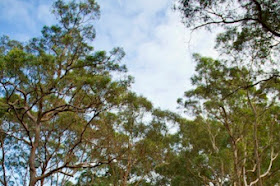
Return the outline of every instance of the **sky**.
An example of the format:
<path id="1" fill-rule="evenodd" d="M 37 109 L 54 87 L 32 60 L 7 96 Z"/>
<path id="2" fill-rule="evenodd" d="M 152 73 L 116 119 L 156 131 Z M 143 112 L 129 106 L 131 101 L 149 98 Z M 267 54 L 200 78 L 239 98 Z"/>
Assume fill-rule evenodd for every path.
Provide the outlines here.
<path id="1" fill-rule="evenodd" d="M 195 63 L 191 57 L 193 53 L 199 53 L 206 56 L 217 57 L 214 47 L 215 34 L 202 30 L 192 32 L 186 28 L 181 22 L 180 14 L 172 9 L 174 2 L 173 0 L 97 0 L 101 8 L 101 15 L 100 19 L 96 21 L 96 38 L 93 44 L 96 50 L 104 50 L 109 51 L 115 47 L 121 47 L 125 50 L 126 55 L 122 61 L 128 68 L 128 73 L 135 78 L 135 82 L 132 87 L 133 91 L 151 100 L 155 107 L 176 111 L 177 105 L 176 100 L 183 95 L 185 91 L 191 89 L 190 77 L 194 74 Z M 0 0 L 0 35 L 7 35 L 14 39 L 25 42 L 34 37 L 40 36 L 40 30 L 45 25 L 50 25 L 56 22 L 54 17 L 50 12 L 53 0 Z"/>

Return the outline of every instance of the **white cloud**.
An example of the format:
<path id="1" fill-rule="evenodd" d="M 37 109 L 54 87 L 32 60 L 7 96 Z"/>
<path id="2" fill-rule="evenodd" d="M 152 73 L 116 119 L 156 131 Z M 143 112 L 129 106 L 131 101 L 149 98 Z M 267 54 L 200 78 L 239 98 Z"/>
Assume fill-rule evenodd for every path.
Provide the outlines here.
<path id="1" fill-rule="evenodd" d="M 123 0 L 123 4 L 125 4 L 125 8 L 129 11 L 140 12 L 144 12 L 147 14 L 153 14 L 162 10 L 166 9 L 170 1 L 164 0 L 137 0 L 133 1 L 129 0 L 125 0 L 124 2 Z"/>
<path id="2" fill-rule="evenodd" d="M 180 15 L 172 10 L 172 2 L 165 0 L 156 0 L 152 1 L 148 0 L 138 1 L 122 0 L 117 5 L 108 1 L 100 1 L 103 12 L 100 21 L 97 25 L 97 36 L 96 45 L 104 47 L 108 50 L 114 46 L 119 46 L 123 47 L 127 54 L 124 60 L 128 67 L 129 71 L 135 78 L 135 83 L 132 90 L 149 98 L 155 105 L 167 109 L 175 110 L 177 106 L 176 100 L 183 95 L 184 91 L 190 88 L 190 78 L 194 71 L 195 65 L 191 57 L 192 53 L 196 52 L 200 52 L 204 55 L 208 55 L 217 56 L 213 49 L 213 42 L 214 38 L 211 34 L 204 31 L 195 32 L 191 35 L 192 39 L 190 40 L 190 33 L 181 22 Z"/>
<path id="3" fill-rule="evenodd" d="M 40 35 L 40 31 L 43 25 L 49 25 L 55 22 L 54 18 L 50 12 L 50 8 L 52 1 L 50 0 L 31 0 L 27 1 L 19 0 L 0 0 L 0 15 L 1 27 L 5 27 L 5 33 L 3 30 L 0 34 L 4 34 L 12 37 L 10 38 L 22 41 L 26 41 L 32 37 L 36 37 Z"/>
<path id="4" fill-rule="evenodd" d="M 26 25 L 26 29 L 34 29 L 36 26 L 34 19 L 33 21 L 31 13 L 34 8 L 32 3 L 24 2 L 26 1 L 12 0 L 2 0 L 0 1 L 1 9 L 2 10 L 0 14 L 2 20 L 18 23 L 19 18 L 21 20 L 21 24 L 25 24 Z"/>
<path id="5" fill-rule="evenodd" d="M 55 23 L 56 21 L 55 22 L 55 17 L 49 12 L 51 11 L 50 4 L 40 4 L 37 9 L 37 13 L 38 21 L 39 21 L 43 24 L 47 25 L 51 25 Z"/>
<path id="6" fill-rule="evenodd" d="M 152 40 L 142 43 L 137 50 L 136 62 L 140 68 L 131 70 L 136 78 L 136 82 L 134 89 L 138 92 L 140 92 L 149 98 L 158 106 L 174 110 L 177 106 L 176 102 L 177 98 L 181 96 L 188 85 L 188 79 L 193 71 L 193 67 L 191 64 L 187 54 L 186 43 L 186 31 L 183 25 L 181 25 L 179 20 L 175 13 L 168 10 L 168 14 L 164 23 L 158 25 L 153 29 Z"/>
<path id="7" fill-rule="evenodd" d="M 135 76 L 135 83 L 132 90 L 147 97 L 158 107 L 175 110 L 177 106 L 176 102 L 177 98 L 182 96 L 185 91 L 190 88 L 190 83 L 189 79 L 194 72 L 195 65 L 192 61 L 191 54 L 198 51 L 204 55 L 218 56 L 212 48 L 214 39 L 213 35 L 204 31 L 194 32 L 191 36 L 191 42 L 189 43 L 190 33 L 180 21 L 180 16 L 171 9 L 172 5 L 172 1 L 166 0 L 102 0 L 98 1 L 101 6 L 101 19 L 96 23 L 97 35 L 96 41 L 92 44 L 99 50 L 109 50 L 117 46 L 123 47 L 127 54 L 123 61 L 128 67 L 129 73 Z M 47 0 L 31 0 L 27 1 L 13 0 L 0 0 L 0 5 L 3 10 L 0 14 L 2 17 L 0 20 L 6 19 L 16 24 L 25 25 L 29 31 L 21 33 L 17 30 L 17 37 L 26 38 L 28 34 L 33 35 L 34 29 L 39 36 L 39 25 L 50 24 L 55 21 L 49 12 L 51 1 Z M 31 28 L 36 27 L 36 29 Z"/>

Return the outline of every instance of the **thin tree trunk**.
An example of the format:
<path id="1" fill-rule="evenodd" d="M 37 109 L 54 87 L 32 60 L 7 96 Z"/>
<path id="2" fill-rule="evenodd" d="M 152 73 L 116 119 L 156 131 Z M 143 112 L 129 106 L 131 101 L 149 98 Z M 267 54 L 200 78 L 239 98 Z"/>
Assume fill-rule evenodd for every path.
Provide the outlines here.
<path id="1" fill-rule="evenodd" d="M 123 186 L 127 186 L 128 177 L 131 169 L 132 164 L 132 160 L 131 153 L 130 151 L 132 146 L 130 142 L 129 143 L 129 150 L 128 157 L 128 161 L 125 172 L 124 171 L 123 182 L 121 185 Z"/>
<path id="2" fill-rule="evenodd" d="M 233 147 L 234 163 L 235 179 L 234 183 L 236 183 L 233 185 L 240 186 L 242 185 L 241 178 L 241 173 L 239 165 L 238 150 L 236 145 L 236 141 L 232 141 Z"/>
<path id="3" fill-rule="evenodd" d="M 225 119 L 224 125 L 230 137 L 230 139 L 232 146 L 233 150 L 234 166 L 234 178 L 233 185 L 236 186 L 241 186 L 242 184 L 241 179 L 241 175 L 242 171 L 240 170 L 238 154 L 237 141 L 238 141 L 234 136 L 232 131 L 228 122 L 228 116 L 226 110 L 223 106 L 221 106 Z"/>
<path id="4" fill-rule="evenodd" d="M 32 143 L 32 145 L 29 159 L 30 173 L 30 181 L 29 186 L 33 186 L 35 185 L 37 181 L 36 174 L 36 151 L 39 144 L 40 136 L 40 125 L 36 125 L 35 132 L 35 136 L 34 143 Z"/>
<path id="5" fill-rule="evenodd" d="M 257 166 L 257 177 L 259 180 L 257 184 L 260 186 L 262 186 L 261 171 L 261 165 L 259 153 L 258 151 L 259 147 L 258 141 L 258 137 L 257 120 L 256 122 L 257 118 L 254 123 L 254 147 L 255 159 Z"/>
<path id="6" fill-rule="evenodd" d="M 4 139 L 2 139 L 1 142 L 2 156 L 1 165 L 2 163 L 3 177 L 3 183 L 1 180 L 1 183 L 5 186 L 7 186 L 6 170 L 5 165 L 5 154 L 4 143 Z"/>
<path id="7" fill-rule="evenodd" d="M 258 180 L 257 184 L 258 186 L 262 186 L 261 171 L 261 165 L 259 153 L 258 148 L 259 150 L 258 135 L 258 117 L 256 109 L 252 103 L 249 96 L 249 92 L 247 90 L 247 94 L 248 102 L 254 114 L 254 127 L 253 131 L 254 145 L 254 152 L 255 158 L 257 169 L 257 176 Z"/>

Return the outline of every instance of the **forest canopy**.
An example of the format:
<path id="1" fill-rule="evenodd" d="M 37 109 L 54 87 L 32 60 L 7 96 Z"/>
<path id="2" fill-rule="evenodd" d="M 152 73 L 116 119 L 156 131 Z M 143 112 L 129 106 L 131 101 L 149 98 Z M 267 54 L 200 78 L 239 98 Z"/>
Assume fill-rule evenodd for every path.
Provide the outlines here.
<path id="1" fill-rule="evenodd" d="M 204 131 L 208 139 L 208 145 L 204 146 L 195 140 L 191 143 L 201 157 L 200 161 L 189 161 L 194 168 L 190 170 L 206 185 L 210 182 L 216 185 L 273 185 L 278 184 L 279 171 L 278 156 L 279 151 L 277 141 L 279 122 L 279 41 L 280 26 L 278 13 L 280 6 L 279 1 L 261 0 L 247 0 L 241 1 L 215 0 L 211 1 L 197 0 L 180 0 L 177 8 L 182 14 L 183 21 L 187 27 L 194 30 L 202 28 L 213 30 L 220 27 L 222 31 L 216 36 L 216 48 L 221 54 L 221 59 L 212 59 L 195 53 L 194 58 L 197 63 L 196 73 L 191 80 L 195 88 L 185 92 L 184 98 L 178 100 L 183 107 L 192 112 L 198 122 L 197 127 Z"/>
<path id="2" fill-rule="evenodd" d="M 216 59 L 198 54 L 192 55 L 196 65 L 194 74 L 191 79 L 192 88 L 185 91 L 184 96 L 178 99 L 178 106 L 185 111 L 184 115 L 154 107 L 152 102 L 132 91 L 133 78 L 127 72 L 127 67 L 121 62 L 126 52 L 121 48 L 114 48 L 110 51 L 97 51 L 93 45 L 96 34 L 94 23 L 100 16 L 100 7 L 95 0 L 68 1 L 56 0 L 53 5 L 52 12 L 57 20 L 56 24 L 42 27 L 41 36 L 33 38 L 26 42 L 22 42 L 11 39 L 7 35 L 0 38 L 0 181 L 2 185 L 78 185 L 175 185 L 232 185 L 236 186 L 261 185 L 279 185 L 280 169 L 279 158 L 280 136 L 279 71 L 280 3 L 272 0 L 238 0 L 234 1 L 222 0 L 176 0 L 174 9 L 180 12 L 185 26 L 195 31 L 203 28 L 214 30 L 221 26 L 220 32 L 216 38 L 216 49 L 221 55 Z M 173 126 L 178 129 L 172 133 L 169 129 Z"/>

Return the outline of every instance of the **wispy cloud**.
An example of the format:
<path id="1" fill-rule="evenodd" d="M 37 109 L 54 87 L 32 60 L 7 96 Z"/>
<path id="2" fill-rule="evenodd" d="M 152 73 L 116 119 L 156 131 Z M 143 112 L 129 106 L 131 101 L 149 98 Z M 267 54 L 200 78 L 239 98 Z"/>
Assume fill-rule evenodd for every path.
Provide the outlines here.
<path id="1" fill-rule="evenodd" d="M 109 50 L 117 46 L 123 47 L 127 55 L 123 61 L 128 67 L 129 71 L 135 78 L 135 83 L 132 90 L 149 98 L 155 105 L 167 109 L 175 110 L 177 106 L 176 102 L 177 98 L 182 96 L 184 91 L 191 87 L 189 79 L 194 72 L 194 64 L 191 58 L 191 54 L 195 52 L 200 52 L 207 55 L 216 55 L 212 49 L 214 37 L 205 31 L 196 32 L 191 35 L 191 41 L 189 44 L 190 36 L 190 32 L 181 24 L 179 13 L 172 10 L 172 1 L 166 0 L 101 0 L 98 2 L 101 6 L 101 19 L 96 22 L 97 38 L 93 44 L 97 50 Z M 55 22 L 53 17 L 49 11 L 53 1 L 49 0 L 1 0 L 0 3 L 0 34 L 5 34 L 12 35 L 14 39 L 25 40 L 35 35 L 40 35 L 40 29 L 45 24 L 49 25 Z"/>
<path id="2" fill-rule="evenodd" d="M 0 34 L 3 35 L 3 34 L 10 35 L 14 39 L 22 41 L 26 41 L 32 37 L 40 35 L 40 30 L 43 25 L 48 25 L 53 23 L 54 19 L 49 10 L 51 5 L 52 1 L 48 0 L 43 1 L 37 0 L 39 1 L 31 0 L 27 1 L 19 0 L 0 0 L 0 18 L 1 24 L 0 26 L 1 30 Z"/>
<path id="3" fill-rule="evenodd" d="M 195 64 L 192 61 L 191 54 L 199 51 L 206 52 L 208 54 L 213 54 L 212 46 L 213 40 L 205 31 L 192 34 L 192 39 L 189 38 L 190 33 L 181 22 L 180 14 L 172 10 L 172 3 L 167 0 L 156 0 L 152 1 L 148 0 L 138 1 L 121 0 L 116 4 L 105 1 L 100 2 L 102 9 L 101 19 L 97 26 L 97 36 L 96 45 L 108 50 L 114 46 L 120 46 L 124 48 L 127 54 L 124 61 L 129 68 L 129 72 L 134 76 L 136 81 L 132 88 L 137 92 L 147 97 L 153 101 L 155 105 L 167 109 L 175 110 L 177 106 L 176 100 L 183 95 L 184 91 L 190 88 L 190 78 L 194 71 Z"/>
<path id="4" fill-rule="evenodd" d="M 40 4 L 37 8 L 37 16 L 38 22 L 39 22 L 46 25 L 51 25 L 55 23 L 56 21 L 54 15 L 50 14 L 51 10 L 50 4 Z"/>

